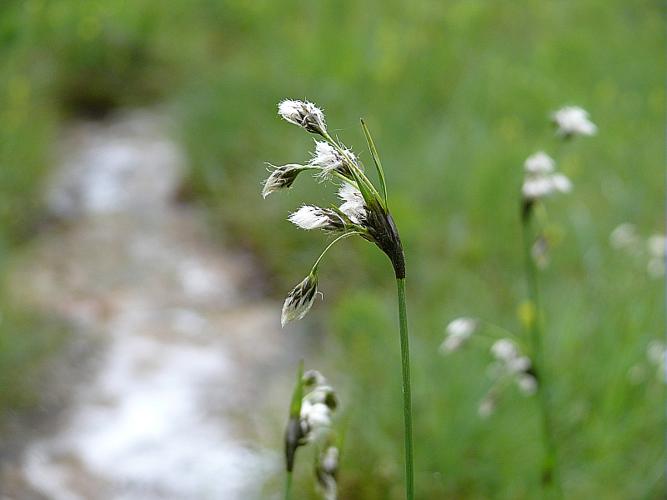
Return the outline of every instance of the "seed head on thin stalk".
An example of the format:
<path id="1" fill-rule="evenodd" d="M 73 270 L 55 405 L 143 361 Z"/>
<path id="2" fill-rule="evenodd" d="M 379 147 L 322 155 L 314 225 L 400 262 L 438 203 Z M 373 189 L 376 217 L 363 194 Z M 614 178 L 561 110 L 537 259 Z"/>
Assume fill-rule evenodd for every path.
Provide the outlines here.
<path id="1" fill-rule="evenodd" d="M 271 173 L 263 184 L 262 195 L 265 198 L 274 192 L 281 190 L 290 188 L 293 184 L 299 174 L 305 170 L 308 170 L 310 167 L 298 164 L 288 164 L 280 166 L 276 166 L 269 164 L 269 168 Z"/>
<path id="2" fill-rule="evenodd" d="M 552 114 L 552 121 L 556 126 L 558 135 L 564 138 L 570 138 L 578 135 L 585 136 L 591 136 L 597 134 L 597 126 L 590 120 L 588 112 L 582 108 L 577 106 L 565 106 Z"/>

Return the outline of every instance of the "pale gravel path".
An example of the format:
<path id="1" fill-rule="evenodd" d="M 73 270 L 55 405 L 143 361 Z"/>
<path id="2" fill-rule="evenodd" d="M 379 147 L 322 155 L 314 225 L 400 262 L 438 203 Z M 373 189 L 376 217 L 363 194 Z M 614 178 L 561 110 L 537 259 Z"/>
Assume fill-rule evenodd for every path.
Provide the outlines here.
<path id="1" fill-rule="evenodd" d="M 78 338 L 91 347 L 82 351 L 80 376 L 76 377 L 78 359 L 69 360 L 75 383 L 66 389 L 69 403 L 24 450 L 19 463 L 12 468 L 12 480 L 0 485 L 4 498 L 69 500 L 238 499 L 268 498 L 262 490 L 266 479 L 281 470 L 280 450 L 262 448 L 258 443 L 274 440 L 275 426 L 283 417 L 278 401 L 287 396 L 294 362 L 294 331 L 289 335 L 279 329 L 279 305 L 259 298 L 250 258 L 222 250 L 209 238 L 201 213 L 173 202 L 185 168 L 183 151 L 170 138 L 165 121 L 153 113 L 134 111 L 102 123 L 83 123 L 73 126 L 64 137 L 59 162 L 47 195 L 49 210 L 65 223 L 37 239 L 13 279 L 17 295 L 26 304 L 68 320 Z"/>

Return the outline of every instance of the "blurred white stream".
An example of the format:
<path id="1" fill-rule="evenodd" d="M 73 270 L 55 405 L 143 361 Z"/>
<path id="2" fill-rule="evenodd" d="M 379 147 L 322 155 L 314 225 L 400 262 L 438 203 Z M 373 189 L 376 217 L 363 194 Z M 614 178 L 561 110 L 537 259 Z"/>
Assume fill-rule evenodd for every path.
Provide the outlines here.
<path id="1" fill-rule="evenodd" d="M 0 489 L 5 498 L 70 500 L 235 499 L 265 498 L 262 487 L 266 479 L 281 468 L 280 450 L 269 451 L 252 444 L 275 434 L 275 428 L 267 429 L 259 414 L 268 412 L 268 393 L 282 395 L 293 370 L 286 334 L 279 327 L 279 306 L 253 295 L 253 272 L 249 258 L 218 248 L 208 236 L 201 213 L 173 201 L 186 166 L 179 146 L 170 139 L 164 119 L 149 112 L 136 111 L 102 122 L 76 124 L 64 135 L 60 162 L 48 190 L 48 208 L 65 226 L 40 237 L 13 279 L 25 303 L 67 319 L 79 336 L 94 339 L 94 358 L 77 382 L 67 389 L 71 399 L 49 428 L 25 447 L 18 469 L 22 479 Z"/>

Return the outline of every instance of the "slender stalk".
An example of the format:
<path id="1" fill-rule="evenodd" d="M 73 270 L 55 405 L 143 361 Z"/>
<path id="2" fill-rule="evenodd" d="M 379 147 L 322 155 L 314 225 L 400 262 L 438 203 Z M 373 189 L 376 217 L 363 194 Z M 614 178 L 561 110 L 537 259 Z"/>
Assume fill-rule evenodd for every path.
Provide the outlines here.
<path id="1" fill-rule="evenodd" d="M 541 308 L 537 272 L 531 253 L 531 245 L 532 241 L 531 234 L 530 214 L 522 218 L 522 225 L 524 256 L 524 266 L 529 298 L 534 313 L 529 322 L 529 326 L 532 348 L 532 360 L 538 379 L 538 400 L 541 416 L 542 437 L 544 449 L 544 455 L 541 473 L 541 483 L 545 493 L 550 497 L 562 498 L 562 489 L 558 473 L 557 450 L 553 430 L 553 425 L 551 416 L 549 392 L 550 388 L 548 372 L 545 366 L 542 339 Z"/>
<path id="2" fill-rule="evenodd" d="M 291 500 L 292 482 L 293 475 L 292 471 L 288 471 L 286 475 L 285 496 L 285 500 Z"/>
<path id="3" fill-rule="evenodd" d="M 349 231 L 344 233 L 336 238 L 330 243 L 327 246 L 321 253 L 315 262 L 311 269 L 311 273 L 317 272 L 318 267 L 323 258 L 328 251 L 339 241 L 353 235 L 358 234 L 362 234 L 362 231 Z"/>
<path id="4" fill-rule="evenodd" d="M 397 278 L 399 325 L 403 390 L 404 429 L 405 451 L 406 493 L 407 500 L 414 500 L 413 444 L 412 425 L 411 391 L 410 372 L 409 333 L 408 332 L 406 302 L 405 291 L 405 278 Z"/>

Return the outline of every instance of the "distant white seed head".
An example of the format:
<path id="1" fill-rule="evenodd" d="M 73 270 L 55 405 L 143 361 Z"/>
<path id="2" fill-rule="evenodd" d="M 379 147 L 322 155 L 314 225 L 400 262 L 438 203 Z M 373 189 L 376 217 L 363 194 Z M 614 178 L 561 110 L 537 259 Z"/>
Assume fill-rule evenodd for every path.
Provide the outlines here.
<path id="1" fill-rule="evenodd" d="M 336 231 L 344 229 L 346 224 L 342 217 L 333 210 L 308 205 L 304 205 L 288 217 L 288 220 L 301 228 L 306 230 L 321 229 L 329 231 Z"/>
<path id="2" fill-rule="evenodd" d="M 516 358 L 520 354 L 516 345 L 512 340 L 505 338 L 495 341 L 491 348 L 491 352 L 494 357 L 499 360 L 507 363 L 511 361 Z"/>
<path id="3" fill-rule="evenodd" d="M 537 379 L 536 381 L 535 377 L 529 374 L 523 373 L 518 376 L 516 380 L 517 385 L 519 389 L 523 394 L 528 396 L 536 393 L 538 386 Z"/>
<path id="4" fill-rule="evenodd" d="M 654 234 L 647 239 L 647 247 L 649 256 L 649 260 L 647 264 L 647 271 L 650 277 L 655 278 L 661 278 L 665 273 L 665 262 L 667 247 L 667 239 L 664 235 L 658 234 Z"/>
<path id="5" fill-rule="evenodd" d="M 647 357 L 650 362 L 656 365 L 660 365 L 665 363 L 665 357 L 667 353 L 667 349 L 664 343 L 660 341 L 654 340 L 648 343 L 646 353 Z"/>
<path id="6" fill-rule="evenodd" d="M 478 320 L 474 318 L 466 317 L 460 317 L 453 320 L 447 325 L 446 330 L 447 334 L 457 336 L 470 337 L 474 333 L 478 326 Z"/>
<path id="7" fill-rule="evenodd" d="M 577 106 L 566 106 L 553 113 L 552 118 L 557 127 L 557 133 L 563 137 L 569 137 L 578 135 L 587 136 L 591 136 L 597 134 L 597 127 L 589 118 L 588 112 L 582 108 Z"/>
<path id="8" fill-rule="evenodd" d="M 476 330 L 478 326 L 478 320 L 467 317 L 461 317 L 453 320 L 447 325 L 445 338 L 441 344 L 439 349 L 442 354 L 448 354 L 461 348 L 468 340 Z"/>
<path id="9" fill-rule="evenodd" d="M 507 360 L 506 365 L 508 370 L 512 373 L 523 373 L 527 371 L 531 366 L 531 362 L 529 358 L 525 356 L 518 356 L 516 357 L 512 357 Z"/>
<path id="10" fill-rule="evenodd" d="M 465 338 L 458 336 L 447 335 L 443 341 L 440 345 L 439 350 L 443 355 L 449 354 L 458 350 L 465 344 Z"/>
<path id="11" fill-rule="evenodd" d="M 326 132 L 326 128 L 324 112 L 312 103 L 305 101 L 293 100 L 285 99 L 278 104 L 278 114 L 284 119 L 289 122 L 299 126 L 312 133 L 322 133 Z"/>
<path id="12" fill-rule="evenodd" d="M 524 170 L 529 173 L 539 173 L 541 174 L 553 172 L 555 168 L 555 160 L 543 151 L 539 151 L 526 159 L 524 163 Z"/>
<path id="13" fill-rule="evenodd" d="M 492 394 L 487 394 L 480 402 L 478 406 L 478 415 L 482 418 L 487 418 L 491 416 L 495 411 L 497 404 L 496 398 Z"/>
<path id="14" fill-rule="evenodd" d="M 660 258 L 665 257 L 665 253 L 667 249 L 667 239 L 664 235 L 658 234 L 654 234 L 649 237 L 647 241 L 647 245 L 648 251 L 651 257 Z"/>
<path id="15" fill-rule="evenodd" d="M 309 311 L 313 303 L 318 292 L 317 287 L 318 282 L 316 274 L 309 274 L 306 278 L 295 287 L 288 295 L 283 305 L 281 317 L 281 324 L 283 327 L 290 321 L 302 319 Z"/>
<path id="16" fill-rule="evenodd" d="M 338 196 L 343 202 L 339 208 L 353 223 L 362 225 L 367 216 L 365 202 L 361 193 L 356 187 L 349 183 L 343 183 L 338 192 Z"/>
<path id="17" fill-rule="evenodd" d="M 639 239 L 635 225 L 627 222 L 619 225 L 611 232 L 609 239 L 611 246 L 616 249 L 625 249 L 634 247 L 638 243 Z"/>
<path id="18" fill-rule="evenodd" d="M 522 193 L 525 198 L 531 200 L 538 200 L 552 195 L 556 193 L 569 193 L 572 189 L 572 183 L 565 175 L 558 173 L 527 173 L 522 187 Z"/>

